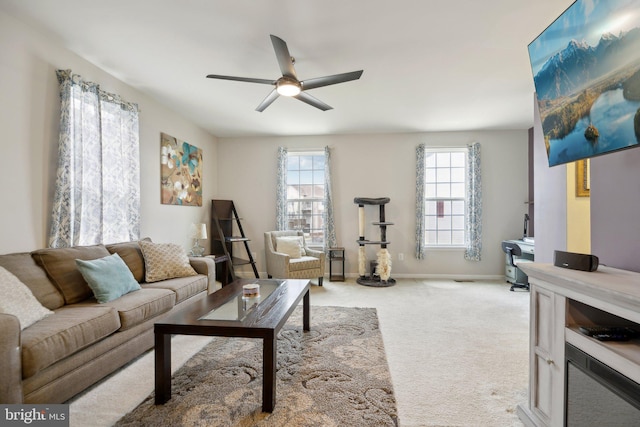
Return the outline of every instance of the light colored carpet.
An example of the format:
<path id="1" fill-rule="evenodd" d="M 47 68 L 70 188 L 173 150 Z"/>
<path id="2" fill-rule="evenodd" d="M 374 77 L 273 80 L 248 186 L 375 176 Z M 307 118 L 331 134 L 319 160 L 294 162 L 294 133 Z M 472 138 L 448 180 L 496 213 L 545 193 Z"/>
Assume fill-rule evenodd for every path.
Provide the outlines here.
<path id="1" fill-rule="evenodd" d="M 218 426 L 222 427 L 245 426 L 355 426 L 362 425 L 397 427 L 397 412 L 383 344 L 375 308 L 363 308 L 311 306 L 311 331 L 302 333 L 301 307 L 297 308 L 278 335 L 276 405 L 272 413 L 262 413 L 262 343 L 258 339 L 216 338 L 173 375 L 172 398 L 163 405 L 154 405 L 154 393 L 134 410 L 118 422 L 117 426 L 153 427 L 161 425 L 180 426 Z"/>
<path id="2" fill-rule="evenodd" d="M 404 427 L 443 426 L 523 426 L 515 414 L 515 406 L 526 401 L 528 380 L 528 337 L 529 293 L 511 292 L 505 282 L 456 282 L 449 280 L 421 280 L 397 279 L 396 286 L 385 288 L 364 287 L 351 280 L 344 282 L 325 282 L 323 287 L 312 286 L 311 305 L 326 305 L 376 308 L 396 398 L 400 425 Z M 153 354 L 149 353 L 74 400 L 71 405 L 71 426 L 109 426 L 141 403 L 153 390 Z M 174 338 L 172 358 L 175 370 L 208 342 L 210 338 L 178 336 Z"/>

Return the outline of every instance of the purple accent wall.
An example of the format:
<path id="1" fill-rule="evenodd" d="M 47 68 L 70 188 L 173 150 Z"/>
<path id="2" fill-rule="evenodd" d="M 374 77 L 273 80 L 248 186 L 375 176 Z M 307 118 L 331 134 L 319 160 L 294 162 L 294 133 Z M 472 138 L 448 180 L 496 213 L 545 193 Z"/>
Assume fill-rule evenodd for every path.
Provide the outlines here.
<path id="1" fill-rule="evenodd" d="M 533 127 L 528 130 L 528 203 L 529 226 L 528 235 L 531 236 L 535 236 L 535 215 L 534 202 L 535 196 L 534 187 L 535 189 L 534 180 L 534 129 Z"/>
<path id="2" fill-rule="evenodd" d="M 622 269 L 640 272 L 640 147 L 630 149 L 593 158 L 591 162 L 591 248 L 592 254 L 598 256 L 600 264 Z"/>
<path id="3" fill-rule="evenodd" d="M 554 250 L 566 251 L 567 241 L 567 208 L 566 185 L 566 165 L 560 165 L 549 168 L 540 117 L 534 96 L 534 133 L 533 150 L 535 233 L 535 262 L 553 263 Z"/>

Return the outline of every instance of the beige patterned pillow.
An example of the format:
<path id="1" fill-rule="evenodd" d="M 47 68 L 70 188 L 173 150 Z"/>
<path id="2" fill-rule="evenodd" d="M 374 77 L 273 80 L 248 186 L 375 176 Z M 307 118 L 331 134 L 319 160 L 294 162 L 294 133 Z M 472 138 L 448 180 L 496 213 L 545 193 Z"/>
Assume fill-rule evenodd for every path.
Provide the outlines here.
<path id="1" fill-rule="evenodd" d="M 172 278 L 198 275 L 190 264 L 189 259 L 184 249 L 180 246 L 176 244 L 162 244 L 143 241 L 138 241 L 144 258 L 145 268 L 145 281 L 149 283 Z"/>
<path id="2" fill-rule="evenodd" d="M 0 299 L 0 313 L 10 314 L 16 316 L 19 320 L 21 329 L 25 329 L 34 323 L 53 313 L 53 312 L 43 306 L 35 297 L 29 288 L 10 272 L 4 268 L 0 266 L 0 295 L 3 295 Z"/>

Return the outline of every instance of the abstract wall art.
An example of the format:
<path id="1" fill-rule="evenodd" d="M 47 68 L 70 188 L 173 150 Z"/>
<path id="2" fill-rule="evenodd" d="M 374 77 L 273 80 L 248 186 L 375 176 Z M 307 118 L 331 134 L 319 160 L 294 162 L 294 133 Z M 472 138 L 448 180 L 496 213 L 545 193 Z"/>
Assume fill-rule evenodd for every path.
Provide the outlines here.
<path id="1" fill-rule="evenodd" d="M 202 175 L 203 157 L 202 150 L 195 146 L 167 134 L 161 132 L 161 204 L 195 206 L 202 206 Z"/>

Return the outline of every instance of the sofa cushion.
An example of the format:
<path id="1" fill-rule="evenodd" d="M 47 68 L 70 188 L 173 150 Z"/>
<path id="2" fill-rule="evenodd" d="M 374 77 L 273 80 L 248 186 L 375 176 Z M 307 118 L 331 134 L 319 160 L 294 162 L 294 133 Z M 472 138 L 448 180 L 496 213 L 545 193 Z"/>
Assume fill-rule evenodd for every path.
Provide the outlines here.
<path id="1" fill-rule="evenodd" d="M 76 260 L 77 267 L 93 292 L 94 296 L 99 303 L 106 303 L 130 292 L 140 290 L 140 285 L 135 279 L 129 268 L 116 252 L 115 254 L 94 260 Z"/>
<path id="2" fill-rule="evenodd" d="M 46 273 L 41 267 L 37 265 L 30 253 L 13 253 L 15 254 L 0 255 L 0 265 L 8 270 L 30 289 L 34 296 L 47 308 L 53 310 L 64 305 L 64 299 L 62 295 L 52 282 L 48 278 Z"/>
<path id="3" fill-rule="evenodd" d="M 126 242 L 106 245 L 107 250 L 112 254 L 117 253 L 127 265 L 131 271 L 134 277 L 139 283 L 145 281 L 145 269 L 144 258 L 138 241 Z M 152 241 L 148 238 L 145 238 L 144 241 Z"/>
<path id="4" fill-rule="evenodd" d="M 79 302 L 91 297 L 92 292 L 77 267 L 75 261 L 76 259 L 89 260 L 100 258 L 110 255 L 104 245 L 96 245 L 94 246 L 80 246 L 68 248 L 54 248 L 42 249 L 32 252 L 32 255 L 38 264 L 44 269 L 51 280 L 63 294 L 66 304 L 71 304 Z"/>
<path id="5" fill-rule="evenodd" d="M 126 330 L 144 322 L 170 310 L 175 305 L 175 293 L 166 289 L 157 289 L 145 288 L 138 291 L 127 294 L 115 300 L 99 305 L 111 307 L 117 310 L 120 320 L 120 331 Z"/>
<path id="6" fill-rule="evenodd" d="M 20 323 L 21 329 L 24 329 L 54 312 L 44 307 L 35 297 L 29 288 L 25 285 L 14 275 L 3 267 L 0 267 L 0 304 L 0 313 L 10 314 L 17 317 Z"/>
<path id="7" fill-rule="evenodd" d="M 153 288 L 166 289 L 173 291 L 175 294 L 175 305 L 207 289 L 208 287 L 208 280 L 207 276 L 201 275 L 196 276 L 191 276 L 166 280 L 142 285 L 143 289 Z"/>
<path id="8" fill-rule="evenodd" d="M 96 304 L 95 307 L 84 307 L 76 305 L 69 305 L 58 309 L 44 321 L 38 322 L 23 331 L 22 336 L 22 348 L 23 378 L 27 378 L 68 356 L 100 340 L 116 331 L 120 326 L 119 316 L 114 308 Z"/>
<path id="9" fill-rule="evenodd" d="M 188 257 L 184 249 L 180 245 L 168 243 L 163 244 L 141 241 L 139 242 L 144 258 L 146 271 L 145 276 L 146 282 L 154 282 L 179 277 L 193 276 L 197 275 L 196 271 L 191 267 Z"/>

